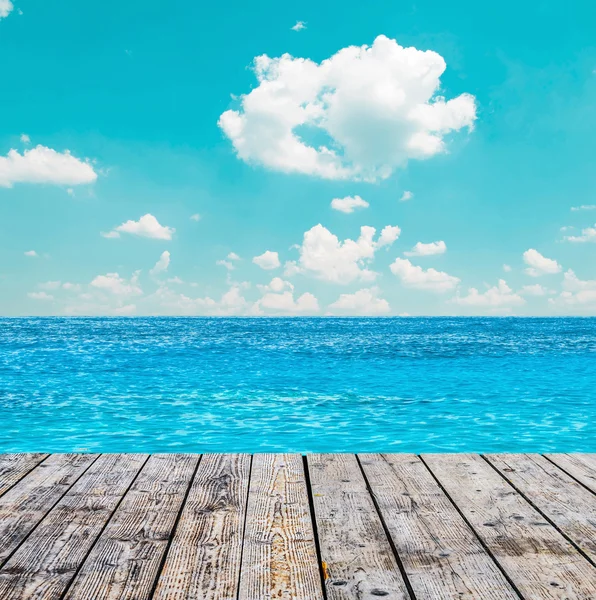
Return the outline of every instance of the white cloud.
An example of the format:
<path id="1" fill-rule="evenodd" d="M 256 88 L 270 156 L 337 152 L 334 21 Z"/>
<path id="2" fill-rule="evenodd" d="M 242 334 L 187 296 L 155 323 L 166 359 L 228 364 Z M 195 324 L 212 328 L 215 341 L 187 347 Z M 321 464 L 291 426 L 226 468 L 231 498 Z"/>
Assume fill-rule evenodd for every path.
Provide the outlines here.
<path id="1" fill-rule="evenodd" d="M 548 292 L 547 288 L 539 284 L 535 284 L 533 285 L 527 285 L 523 286 L 519 293 L 525 296 L 545 296 Z"/>
<path id="2" fill-rule="evenodd" d="M 162 226 L 154 216 L 150 214 L 146 214 L 137 221 L 129 220 L 115 228 L 110 232 L 100 234 L 104 237 L 109 238 L 115 238 L 120 237 L 120 233 L 125 233 L 154 239 L 167 240 L 171 240 L 176 229 L 166 226 Z"/>
<path id="3" fill-rule="evenodd" d="M 306 23 L 303 21 L 297 21 L 295 25 L 290 28 L 294 31 L 300 31 L 306 29 Z"/>
<path id="4" fill-rule="evenodd" d="M 579 236 L 566 236 L 564 239 L 571 242 L 576 243 L 592 242 L 596 242 L 596 224 L 592 227 L 582 229 L 582 234 Z"/>
<path id="5" fill-rule="evenodd" d="M 387 301 L 377 296 L 379 292 L 378 288 L 364 288 L 352 294 L 341 294 L 338 299 L 327 308 L 334 314 L 337 313 L 355 315 L 378 315 L 390 313 L 390 307 Z"/>
<path id="6" fill-rule="evenodd" d="M 142 291 L 138 282 L 140 272 L 137 271 L 129 281 L 119 276 L 119 273 L 109 273 L 95 277 L 90 284 L 93 288 L 111 293 L 117 296 L 132 296 L 141 295 Z"/>
<path id="7" fill-rule="evenodd" d="M 221 259 L 216 261 L 216 265 L 225 267 L 228 271 L 231 271 L 235 269 L 235 267 L 233 263 L 229 261 Z"/>
<path id="8" fill-rule="evenodd" d="M 119 306 L 112 309 L 112 313 L 115 315 L 124 316 L 128 316 L 136 313 L 136 304 L 129 304 L 127 305 Z"/>
<path id="9" fill-rule="evenodd" d="M 562 286 L 564 291 L 555 299 L 549 299 L 549 303 L 553 305 L 561 305 L 569 307 L 574 307 L 578 309 L 596 307 L 596 280 L 580 280 L 572 269 L 570 269 L 565 272 Z"/>
<path id="10" fill-rule="evenodd" d="M 191 215 L 190 220 L 197 222 L 201 219 L 200 214 L 196 213 L 196 214 Z"/>
<path id="11" fill-rule="evenodd" d="M 497 286 L 491 287 L 481 294 L 476 288 L 469 288 L 467 296 L 457 296 L 452 300 L 459 305 L 467 306 L 493 308 L 499 309 L 522 305 L 525 303 L 524 298 L 514 292 L 503 279 L 500 279 Z"/>
<path id="12" fill-rule="evenodd" d="M 120 236 L 120 234 L 116 231 L 110 231 L 108 232 L 101 232 L 100 235 L 105 238 L 112 239 L 119 238 Z"/>
<path id="13" fill-rule="evenodd" d="M 98 178 L 90 162 L 82 161 L 71 155 L 68 149 L 62 153 L 46 147 L 39 145 L 34 148 L 25 151 L 21 155 L 17 150 L 11 149 L 5 157 L 0 155 L 0 187 L 10 188 L 16 183 L 31 183 L 65 185 L 76 185 L 92 183 Z"/>
<path id="14" fill-rule="evenodd" d="M 269 250 L 260 255 L 253 258 L 252 262 L 260 267 L 265 270 L 270 270 L 278 268 L 280 265 L 279 257 L 277 252 L 269 251 Z"/>
<path id="15" fill-rule="evenodd" d="M 401 202 L 405 202 L 411 200 L 413 197 L 414 196 L 412 192 L 405 190 L 399 200 Z"/>
<path id="16" fill-rule="evenodd" d="M 572 212 L 583 211 L 596 210 L 596 204 L 592 205 L 583 205 L 574 207 L 570 207 Z"/>
<path id="17" fill-rule="evenodd" d="M 0 0 L 0 18 L 4 18 L 8 16 L 10 14 L 14 7 L 13 3 L 9 0 Z"/>
<path id="18" fill-rule="evenodd" d="M 284 172 L 296 172 L 330 179 L 383 180 L 410 159 L 425 159 L 446 150 L 445 135 L 465 127 L 472 129 L 476 116 L 475 98 L 467 93 L 447 101 L 439 94 L 441 77 L 446 67 L 444 59 L 435 52 L 402 47 L 393 40 L 382 35 L 376 38 L 372 46 L 348 46 L 320 64 L 309 59 L 295 58 L 288 54 L 273 59 L 265 55 L 255 58 L 254 69 L 258 84 L 250 93 L 240 96 L 240 109 L 223 112 L 218 124 L 232 143 L 240 159 Z M 326 145 L 308 144 L 309 133 L 317 131 L 327 137 Z"/>
<path id="19" fill-rule="evenodd" d="M 443 293 L 453 289 L 460 283 L 460 279 L 444 272 L 438 271 L 432 268 L 425 270 L 419 266 L 415 266 L 407 259 L 396 258 L 394 262 L 389 266 L 392 273 L 401 279 L 402 283 L 407 287 L 439 293 Z"/>
<path id="20" fill-rule="evenodd" d="M 30 292 L 26 295 L 30 298 L 35 300 L 50 301 L 54 300 L 54 297 L 52 295 L 48 294 L 44 291 L 40 291 L 42 292 Z"/>
<path id="21" fill-rule="evenodd" d="M 507 264 L 503 264 L 503 266 L 502 267 L 504 272 L 510 272 L 512 271 L 512 267 L 511 266 Z"/>
<path id="22" fill-rule="evenodd" d="M 183 284 L 184 282 L 182 279 L 177 276 L 173 276 L 175 277 L 169 278 L 167 279 L 167 283 L 179 285 Z"/>
<path id="23" fill-rule="evenodd" d="M 234 252 L 230 252 L 227 256 L 228 260 L 234 261 L 238 261 L 241 260 L 240 256 Z"/>
<path id="24" fill-rule="evenodd" d="M 164 251 L 154 266 L 150 271 L 151 276 L 155 276 L 163 272 L 167 271 L 170 263 L 170 251 Z"/>
<path id="25" fill-rule="evenodd" d="M 335 283 L 346 284 L 356 280 L 371 281 L 375 279 L 376 273 L 368 269 L 368 265 L 373 260 L 376 250 L 385 245 L 390 245 L 399 237 L 400 229 L 396 226 L 386 226 L 382 231 L 378 241 L 374 242 L 375 228 L 367 226 L 361 227 L 359 238 L 355 241 L 348 239 L 342 241 L 319 223 L 304 234 L 303 242 L 299 249 L 300 257 L 298 263 L 291 261 L 286 264 L 285 275 L 290 276 L 297 273 L 309 274 L 319 279 Z"/>
<path id="26" fill-rule="evenodd" d="M 309 292 L 303 294 L 295 300 L 294 298 L 293 291 L 285 291 L 280 293 L 275 293 L 269 292 L 264 294 L 262 298 L 255 303 L 252 310 L 252 314 L 261 314 L 264 312 L 290 314 L 296 314 L 313 313 L 319 311 L 319 306 L 317 298 Z"/>
<path id="27" fill-rule="evenodd" d="M 31 140 L 30 141 L 30 136 L 24 133 L 20 135 L 20 141 L 25 144 L 29 144 Z M 0 0 L 0 4 L 1 2 L 3 0 Z"/>
<path id="28" fill-rule="evenodd" d="M 234 283 L 222 296 L 219 301 L 215 300 L 208 296 L 199 298 L 191 298 L 183 294 L 175 293 L 166 286 L 161 286 L 151 297 L 158 302 L 162 310 L 165 309 L 173 314 L 177 314 L 226 316 L 240 314 L 245 311 L 247 304 L 246 300 L 242 295 L 240 286 Z"/>
<path id="29" fill-rule="evenodd" d="M 332 209 L 348 214 L 353 213 L 356 208 L 367 208 L 369 205 L 369 203 L 361 198 L 361 197 L 357 195 L 353 197 L 348 196 L 343 198 L 336 198 L 331 201 L 331 205 Z"/>
<path id="30" fill-rule="evenodd" d="M 291 290 L 295 289 L 292 283 L 284 280 L 279 277 L 274 277 L 269 284 L 265 285 L 257 285 L 257 287 L 261 292 L 265 293 L 270 292 L 279 293 L 287 289 Z"/>
<path id="31" fill-rule="evenodd" d="M 38 253 L 34 250 L 24 251 L 24 255 L 28 257 L 38 257 Z"/>
<path id="32" fill-rule="evenodd" d="M 82 285 L 69 282 L 66 282 L 61 285 L 63 289 L 68 291 L 77 292 L 81 290 L 81 286 Z"/>
<path id="33" fill-rule="evenodd" d="M 556 260 L 550 259 L 545 257 L 536 250 L 534 249 L 530 249 L 523 253 L 524 262 L 529 266 L 525 270 L 526 274 L 535 277 L 547 274 L 555 274 L 561 272 L 562 268 Z"/>
<path id="34" fill-rule="evenodd" d="M 55 290 L 61 287 L 61 281 L 49 281 L 38 284 L 38 287 L 43 290 Z"/>
<path id="35" fill-rule="evenodd" d="M 444 241 L 436 241 L 438 242 L 425 243 L 419 242 L 413 247 L 411 251 L 404 252 L 404 255 L 409 256 L 428 256 L 444 254 L 447 249 L 446 245 Z"/>

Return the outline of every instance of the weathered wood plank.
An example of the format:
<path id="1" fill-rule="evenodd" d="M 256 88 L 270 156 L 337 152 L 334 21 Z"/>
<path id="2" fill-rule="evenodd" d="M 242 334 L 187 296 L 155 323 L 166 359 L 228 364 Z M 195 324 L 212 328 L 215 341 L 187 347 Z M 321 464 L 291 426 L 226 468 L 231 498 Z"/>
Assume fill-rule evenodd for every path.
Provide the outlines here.
<path id="1" fill-rule="evenodd" d="M 555 599 L 596 599 L 596 569 L 585 558 L 488 464 L 479 455 L 459 454 L 455 455 L 423 455 L 423 459 L 492 553 L 524 598 L 540 600 Z"/>
<path id="2" fill-rule="evenodd" d="M 483 598 L 494 600 L 512 600 L 518 597 L 492 559 L 419 458 L 415 455 L 399 454 L 362 454 L 360 459 L 364 471 L 416 597 L 437 600 L 477 600 Z"/>
<path id="3" fill-rule="evenodd" d="M 103 455 L 98 458 L 52 509 L 38 526 L 16 551 L 0 571 L 0 599 L 5 600 L 59 600 L 114 510 L 147 458 L 143 455 Z"/>
<path id="4" fill-rule="evenodd" d="M 177 454 L 173 455 L 154 455 L 150 457 L 80 569 L 65 597 L 70 600 L 117 600 L 125 599 L 143 600 L 149 597 L 158 574 L 158 570 L 199 458 L 198 456 Z"/>
<path id="5" fill-rule="evenodd" d="M 304 473 L 302 456 L 293 454 L 260 454 L 254 455 L 249 493 L 239 595 L 239 600 L 262 600 L 270 598 L 293 600 L 319 600 L 323 598 L 320 575 Z"/>
<path id="6" fill-rule="evenodd" d="M 586 487 L 596 494 L 596 454 L 547 454 L 546 457 Z"/>
<path id="7" fill-rule="evenodd" d="M 26 475 L 43 460 L 49 455 L 46 454 L 34 453 L 20 454 L 0 454 L 0 496 L 10 489 L 16 483 Z"/>
<path id="8" fill-rule="evenodd" d="M 485 456 L 500 472 L 511 483 L 562 532 L 596 563 L 596 496 L 586 489 L 563 471 L 539 455 L 500 454 Z"/>
<path id="9" fill-rule="evenodd" d="M 410 598 L 393 552 L 355 456 L 351 454 L 316 454 L 308 457 L 308 467 L 312 489 L 315 515 L 328 600 L 347 600 L 382 596 L 390 600 L 404 600 Z"/>
<path id="10" fill-rule="evenodd" d="M 157 586 L 153 600 L 236 600 L 240 574 L 240 562 L 248 492 L 251 459 L 251 455 L 204 455 L 201 461 L 184 507 Z"/>
<path id="11" fill-rule="evenodd" d="M 36 467 L 0 498 L 0 565 L 5 561 L 72 485 L 96 459 L 98 455 L 84 454 L 53 454 Z"/>

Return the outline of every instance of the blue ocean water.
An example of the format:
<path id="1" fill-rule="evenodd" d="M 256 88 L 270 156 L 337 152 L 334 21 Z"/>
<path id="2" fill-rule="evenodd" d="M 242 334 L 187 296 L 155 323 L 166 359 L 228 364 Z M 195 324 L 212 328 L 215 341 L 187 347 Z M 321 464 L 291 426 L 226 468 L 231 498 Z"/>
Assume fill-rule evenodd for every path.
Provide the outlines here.
<path id="1" fill-rule="evenodd" d="M 596 319 L 448 318 L 311 319 L 109 318 L 29 318 L 0 320 L 0 452 L 27 451 L 177 452 L 348 451 L 354 452 L 529 451 L 596 451 Z"/>

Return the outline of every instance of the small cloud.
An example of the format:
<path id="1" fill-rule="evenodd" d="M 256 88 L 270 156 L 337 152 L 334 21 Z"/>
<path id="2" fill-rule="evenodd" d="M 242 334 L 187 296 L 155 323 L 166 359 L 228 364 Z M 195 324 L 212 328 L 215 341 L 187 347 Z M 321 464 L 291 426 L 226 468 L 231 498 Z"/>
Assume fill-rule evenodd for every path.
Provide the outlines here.
<path id="1" fill-rule="evenodd" d="M 581 235 L 577 236 L 567 236 L 563 239 L 570 242 L 575 243 L 596 242 L 596 223 L 594 227 L 590 227 L 582 229 Z"/>
<path id="2" fill-rule="evenodd" d="M 555 274 L 561 272 L 562 268 L 556 260 L 550 259 L 545 257 L 536 250 L 534 249 L 530 249 L 523 253 L 523 257 L 524 261 L 528 266 L 524 272 L 532 277 L 536 277 L 547 274 Z"/>
<path id="3" fill-rule="evenodd" d="M 404 202 L 408 201 L 412 199 L 414 195 L 411 191 L 404 191 L 402 195 L 399 200 L 400 202 Z"/>
<path id="4" fill-rule="evenodd" d="M 154 216 L 150 214 L 146 214 L 137 221 L 130 220 L 115 228 L 111 231 L 107 233 L 102 232 L 101 235 L 106 238 L 116 238 L 120 237 L 120 233 L 126 233 L 137 236 L 170 241 L 176 229 L 166 226 L 162 226 Z"/>
<path id="5" fill-rule="evenodd" d="M 13 3 L 9 0 L 0 0 L 0 19 L 6 17 L 10 14 L 14 7 Z"/>
<path id="6" fill-rule="evenodd" d="M 546 288 L 539 284 L 532 285 L 527 285 L 523 286 L 519 293 L 522 295 L 535 296 L 544 296 L 549 292 Z"/>
<path id="7" fill-rule="evenodd" d="M 270 270 L 278 268 L 280 265 L 279 257 L 277 252 L 269 251 L 269 250 L 260 255 L 253 258 L 252 262 L 260 267 L 265 270 Z"/>
<path id="8" fill-rule="evenodd" d="M 73 188 L 67 188 L 66 191 L 69 196 L 74 197 L 75 193 Z"/>
<path id="9" fill-rule="evenodd" d="M 201 218 L 200 214 L 196 213 L 190 216 L 190 220 L 197 222 L 201 219 Z"/>
<path id="10" fill-rule="evenodd" d="M 240 256 L 237 254 L 233 252 L 230 252 L 227 257 L 229 261 L 230 260 L 235 261 L 241 260 Z"/>
<path id="11" fill-rule="evenodd" d="M 24 133 L 20 136 L 21 143 L 22 142 L 26 144 L 29 144 L 31 140 L 30 141 L 30 136 Z"/>
<path id="12" fill-rule="evenodd" d="M 179 285 L 184 283 L 184 281 L 177 276 L 167 279 L 167 283 Z"/>
<path id="13" fill-rule="evenodd" d="M 164 251 L 154 266 L 150 271 L 151 276 L 155 276 L 163 272 L 167 271 L 170 263 L 170 251 Z"/>
<path id="14" fill-rule="evenodd" d="M 42 292 L 30 292 L 26 295 L 30 298 L 35 300 L 48 301 L 54 300 L 54 297 L 52 295 L 48 294 L 44 291 L 40 291 Z"/>
<path id="15" fill-rule="evenodd" d="M 336 198 L 331 201 L 331 208 L 338 211 L 348 214 L 353 213 L 356 208 L 367 208 L 369 205 L 369 203 L 361 198 L 362 197 L 356 195 L 352 197 L 348 196 L 343 198 Z"/>
<path id="16" fill-rule="evenodd" d="M 24 254 L 25 256 L 30 257 L 38 257 L 38 253 L 34 250 L 29 250 L 31 251 L 25 251 Z"/>
<path id="17" fill-rule="evenodd" d="M 217 260 L 215 265 L 222 266 L 225 268 L 229 271 L 234 270 L 235 268 L 232 262 L 225 260 Z"/>
<path id="18" fill-rule="evenodd" d="M 403 284 L 407 287 L 422 290 L 426 290 L 438 293 L 444 293 L 457 287 L 461 280 L 444 272 L 438 271 L 432 268 L 425 270 L 418 266 L 414 265 L 407 259 L 396 258 L 394 262 L 390 265 L 390 269 L 393 274 L 400 278 Z"/>
<path id="19" fill-rule="evenodd" d="M 290 28 L 294 31 L 299 31 L 303 30 L 307 28 L 306 22 L 302 21 L 297 21 L 295 25 L 292 27 Z"/>
<path id="20" fill-rule="evenodd" d="M 585 211 L 596 210 L 596 204 L 591 204 L 593 205 L 582 205 L 574 207 L 570 207 L 572 212 Z"/>
<path id="21" fill-rule="evenodd" d="M 436 241 L 438 242 L 425 243 L 419 242 L 413 247 L 411 251 L 404 252 L 404 255 L 409 256 L 428 256 L 444 254 L 447 250 L 446 245 L 444 241 Z"/>
<path id="22" fill-rule="evenodd" d="M 511 266 L 507 264 L 503 264 L 503 266 L 502 267 L 504 272 L 508 272 L 507 273 L 512 271 L 512 267 Z"/>
<path id="23" fill-rule="evenodd" d="M 572 226 L 562 226 L 560 229 L 561 232 L 565 232 L 570 231 L 576 228 Z"/>
<path id="24" fill-rule="evenodd" d="M 55 290 L 59 288 L 60 288 L 61 282 L 59 281 L 49 281 L 42 283 L 38 284 L 38 287 L 43 290 Z"/>
<path id="25" fill-rule="evenodd" d="M 82 285 L 73 283 L 67 282 L 66 282 L 61 285 L 63 289 L 68 291 L 77 292 L 81 291 L 81 286 Z"/>

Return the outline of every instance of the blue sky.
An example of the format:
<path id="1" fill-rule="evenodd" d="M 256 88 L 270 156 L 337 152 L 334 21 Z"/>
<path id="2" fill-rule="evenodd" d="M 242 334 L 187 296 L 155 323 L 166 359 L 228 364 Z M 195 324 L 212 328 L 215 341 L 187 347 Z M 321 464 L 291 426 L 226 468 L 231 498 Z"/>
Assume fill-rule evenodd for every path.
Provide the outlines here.
<path id="1" fill-rule="evenodd" d="M 133 3 L 124 1 L 43 3 L 24 0 L 0 0 L 0 49 L 3 92 L 0 96 L 0 315 L 98 314 L 377 315 L 510 314 L 531 315 L 596 314 L 596 6 L 589 2 L 503 2 L 493 6 L 469 2 L 300 3 L 299 7 L 271 2 L 219 4 L 181 1 Z"/>

